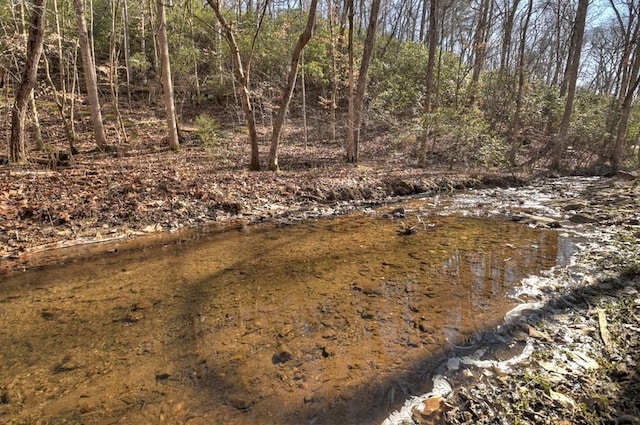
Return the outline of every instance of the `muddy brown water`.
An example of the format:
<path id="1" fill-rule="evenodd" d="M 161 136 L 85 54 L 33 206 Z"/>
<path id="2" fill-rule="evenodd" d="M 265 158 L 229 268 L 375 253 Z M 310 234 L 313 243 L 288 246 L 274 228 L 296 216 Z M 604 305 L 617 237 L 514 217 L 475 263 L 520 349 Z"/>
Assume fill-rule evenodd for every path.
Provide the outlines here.
<path id="1" fill-rule="evenodd" d="M 477 332 L 497 325 L 513 304 L 507 294 L 523 277 L 551 268 L 563 254 L 558 234 L 498 220 L 438 216 L 419 224 L 415 234 L 402 235 L 400 221 L 361 215 L 353 215 L 284 227 L 252 227 L 187 237 L 160 247 L 108 254 L 4 277 L 0 286 L 0 423 L 13 424 L 370 424 L 379 423 L 408 396 L 428 389 L 430 372 L 445 358 L 451 344 L 463 344 Z"/>

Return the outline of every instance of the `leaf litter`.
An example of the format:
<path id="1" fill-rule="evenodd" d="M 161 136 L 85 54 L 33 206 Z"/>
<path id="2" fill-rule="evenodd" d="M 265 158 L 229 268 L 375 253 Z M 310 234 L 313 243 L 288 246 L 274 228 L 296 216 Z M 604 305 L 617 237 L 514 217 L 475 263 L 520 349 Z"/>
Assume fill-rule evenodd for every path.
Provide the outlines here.
<path id="1" fill-rule="evenodd" d="M 269 220 L 296 221 L 337 214 L 391 202 L 407 195 L 444 193 L 455 189 L 516 185 L 511 189 L 485 189 L 456 196 L 456 202 L 442 202 L 441 214 L 486 215 L 512 215 L 514 220 L 530 226 L 562 227 L 559 231 L 594 232 L 586 237 L 572 265 L 556 272 L 561 275 L 518 295 L 532 303 L 518 309 L 499 331 L 521 351 L 503 361 L 461 356 L 433 378 L 433 391 L 407 401 L 406 408 L 388 418 L 387 423 L 429 424 L 514 423 L 640 423 L 639 343 L 640 313 L 638 249 L 640 196 L 637 183 L 600 178 L 544 179 L 523 187 L 527 177 L 514 177 L 495 170 L 457 173 L 446 170 L 420 170 L 390 162 L 384 165 L 373 159 L 378 147 L 371 146 L 370 159 L 357 166 L 342 164 L 340 146 L 327 145 L 312 153 L 323 160 L 290 164 L 278 173 L 253 173 L 246 171 L 243 162 L 231 148 L 212 163 L 197 144 L 186 144 L 180 153 L 167 152 L 148 145 L 125 147 L 112 154 L 88 152 L 78 156 L 70 168 L 48 170 L 39 164 L 1 169 L 0 177 L 0 252 L 4 274 L 37 264 L 35 254 L 62 247 L 128 238 L 210 224 L 242 225 Z M 289 158 L 309 157 L 309 151 L 292 144 Z M 238 134 L 231 143 L 243 143 Z"/>

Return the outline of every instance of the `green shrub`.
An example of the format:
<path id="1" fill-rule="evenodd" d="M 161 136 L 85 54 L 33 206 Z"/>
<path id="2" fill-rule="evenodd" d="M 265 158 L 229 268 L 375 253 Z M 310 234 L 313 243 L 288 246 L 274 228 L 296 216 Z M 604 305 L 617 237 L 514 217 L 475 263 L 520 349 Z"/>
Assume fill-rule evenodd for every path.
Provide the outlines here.
<path id="1" fill-rule="evenodd" d="M 455 165 L 474 166 L 492 166 L 505 164 L 508 148 L 503 139 L 496 136 L 491 130 L 489 124 L 480 110 L 476 108 L 465 109 L 459 108 L 440 108 L 434 112 L 423 117 L 423 127 L 428 130 L 431 140 L 430 149 L 427 156 L 444 163 L 451 167 Z"/>
<path id="2" fill-rule="evenodd" d="M 205 114 L 200 114 L 195 121 L 195 132 L 201 143 L 204 147 L 208 158 L 211 159 L 215 156 L 215 151 L 219 146 L 219 126 L 215 119 Z"/>

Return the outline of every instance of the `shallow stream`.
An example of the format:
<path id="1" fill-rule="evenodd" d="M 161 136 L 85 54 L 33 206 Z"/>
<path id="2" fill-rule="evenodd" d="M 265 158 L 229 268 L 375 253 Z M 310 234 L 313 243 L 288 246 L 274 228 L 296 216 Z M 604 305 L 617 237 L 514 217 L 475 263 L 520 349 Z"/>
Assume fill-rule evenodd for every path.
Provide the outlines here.
<path id="1" fill-rule="evenodd" d="M 570 242 L 553 231 L 535 229 L 500 219 L 354 214 L 287 226 L 256 226 L 199 233 L 191 232 L 152 247 L 130 249 L 125 242 L 114 246 L 112 253 L 41 268 L 3 278 L 0 291 L 0 422 L 20 424 L 106 423 L 237 424 L 378 424 L 409 395 L 423 393 L 430 383 L 428 378 L 453 346 L 470 344 L 502 321 L 504 314 L 516 304 L 509 296 L 523 278 L 548 270 L 570 255 Z"/>

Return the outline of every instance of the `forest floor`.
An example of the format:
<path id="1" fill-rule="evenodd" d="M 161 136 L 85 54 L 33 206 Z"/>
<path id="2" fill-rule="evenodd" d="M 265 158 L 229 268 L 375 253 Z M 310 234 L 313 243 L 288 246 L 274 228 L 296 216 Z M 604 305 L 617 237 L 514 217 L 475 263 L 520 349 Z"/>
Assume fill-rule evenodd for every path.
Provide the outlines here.
<path id="1" fill-rule="evenodd" d="M 136 124 L 138 142 L 123 143 L 112 152 L 96 152 L 89 143 L 78 143 L 80 151 L 69 163 L 59 163 L 53 154 L 31 153 L 38 160 L 22 166 L 0 165 L 0 274 L 8 275 L 52 261 L 48 254 L 59 252 L 59 248 L 137 237 L 203 225 L 242 226 L 268 221 L 298 221 L 346 213 L 367 206 L 375 206 L 418 193 L 450 193 L 461 189 L 522 186 L 538 178 L 530 171 L 467 169 L 463 163 L 443 168 L 419 168 L 415 166 L 415 139 L 398 137 L 398 133 L 378 137 L 362 146 L 360 164 L 345 164 L 342 159 L 343 147 L 338 143 L 303 142 L 299 132 L 290 131 L 282 148 L 280 172 L 248 172 L 249 148 L 242 131 L 224 130 L 215 146 L 205 147 L 189 132 L 179 152 L 168 151 L 155 133 L 160 126 L 158 120 Z M 640 263 L 622 263 L 614 251 L 598 259 L 587 290 L 566 289 L 561 305 L 548 305 L 549 314 L 522 321 L 517 328 L 538 340 L 535 359 L 511 374 L 460 373 L 464 386 L 421 411 L 412 411 L 413 423 L 640 423 L 640 357 Z M 586 195 L 574 209 L 583 210 L 582 218 L 620 229 L 620 234 L 636 243 L 640 237 L 639 207 L 640 187 L 632 177 L 628 180 L 611 178 L 602 190 Z M 591 347 L 575 357 L 576 345 Z M 564 364 L 550 361 L 560 355 Z"/>
<path id="2" fill-rule="evenodd" d="M 243 131 L 236 126 L 221 132 L 214 146 L 204 146 L 193 132 L 186 132 L 179 152 L 170 151 L 158 135 L 163 122 L 152 118 L 137 121 L 128 138 L 138 141 L 114 146 L 114 152 L 100 152 L 89 142 L 80 140 L 75 146 L 81 152 L 70 159 L 59 160 L 58 153 L 68 152 L 59 134 L 44 134 L 50 142 L 47 152 L 30 151 L 31 164 L 19 166 L 1 166 L 0 174 L 0 258 L 33 261 L 35 253 L 77 244 L 84 244 L 210 224 L 244 224 L 291 218 L 301 219 L 349 212 L 361 204 L 381 204 L 395 197 L 475 187 L 520 185 L 530 178 L 532 174 L 494 169 L 471 169 L 462 164 L 452 164 L 448 167 L 417 168 L 415 157 L 415 137 L 392 130 L 362 145 L 358 165 L 344 163 L 344 147 L 337 142 L 302 141 L 301 129 L 287 131 L 280 155 L 281 171 L 248 171 L 249 146 Z M 267 134 L 261 131 L 263 168 L 268 154 Z"/>

